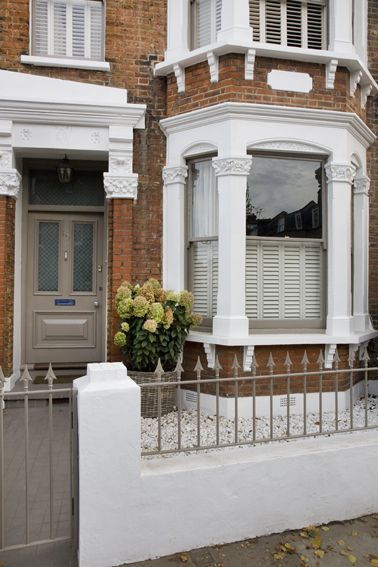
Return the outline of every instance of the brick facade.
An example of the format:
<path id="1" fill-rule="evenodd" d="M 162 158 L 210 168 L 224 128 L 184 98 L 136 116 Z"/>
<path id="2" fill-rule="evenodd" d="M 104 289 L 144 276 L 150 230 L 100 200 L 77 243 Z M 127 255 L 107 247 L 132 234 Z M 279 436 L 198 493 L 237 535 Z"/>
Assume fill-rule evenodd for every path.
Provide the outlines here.
<path id="1" fill-rule="evenodd" d="M 12 371 L 13 363 L 13 321 L 14 289 L 14 239 L 15 217 L 15 203 L 13 199 L 8 197 L 0 196 L 0 303 L 0 362 L 5 376 L 9 375 Z"/>

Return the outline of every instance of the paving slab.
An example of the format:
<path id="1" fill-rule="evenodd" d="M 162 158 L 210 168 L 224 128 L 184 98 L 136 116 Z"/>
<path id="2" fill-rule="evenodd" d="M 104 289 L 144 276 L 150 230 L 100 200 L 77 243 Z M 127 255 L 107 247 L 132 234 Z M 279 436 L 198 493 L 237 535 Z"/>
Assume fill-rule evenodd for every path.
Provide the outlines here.
<path id="1" fill-rule="evenodd" d="M 159 559 L 129 564 L 128 567 L 268 567 L 349 567 L 353 566 L 378 567 L 378 513 L 353 520 L 342 522 L 334 522 L 327 525 L 315 527 L 308 526 L 296 531 L 289 531 L 279 534 L 245 540 L 245 541 L 182 552 Z"/>

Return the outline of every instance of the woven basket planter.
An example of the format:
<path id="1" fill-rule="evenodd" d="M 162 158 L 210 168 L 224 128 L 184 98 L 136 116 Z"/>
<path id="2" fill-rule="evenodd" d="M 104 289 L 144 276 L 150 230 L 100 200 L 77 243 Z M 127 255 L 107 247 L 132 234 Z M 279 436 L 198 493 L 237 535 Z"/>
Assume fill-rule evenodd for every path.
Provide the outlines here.
<path id="1" fill-rule="evenodd" d="M 159 386 L 154 387 L 141 388 L 141 414 L 143 418 L 154 418 L 158 416 L 159 412 Z M 148 372 L 128 371 L 128 375 L 139 385 L 160 382 L 177 382 L 177 373 L 173 371 L 171 372 L 165 372 L 160 375 L 154 372 Z M 176 385 L 160 387 L 161 395 L 161 415 L 164 415 L 173 411 L 176 405 Z"/>

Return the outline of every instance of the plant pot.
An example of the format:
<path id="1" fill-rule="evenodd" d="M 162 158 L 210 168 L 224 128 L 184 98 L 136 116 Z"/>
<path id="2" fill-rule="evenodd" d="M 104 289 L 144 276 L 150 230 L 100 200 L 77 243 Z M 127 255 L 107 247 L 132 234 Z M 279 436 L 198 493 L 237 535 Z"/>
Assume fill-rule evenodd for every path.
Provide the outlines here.
<path id="1" fill-rule="evenodd" d="M 156 418 L 159 414 L 159 388 L 161 393 L 161 415 L 165 415 L 173 411 L 176 405 L 176 385 L 168 386 L 141 388 L 141 414 L 143 418 Z M 177 376 L 176 372 L 165 372 L 161 375 L 161 379 L 155 372 L 150 372 L 128 371 L 128 376 L 134 380 L 138 385 L 162 382 L 177 382 Z"/>

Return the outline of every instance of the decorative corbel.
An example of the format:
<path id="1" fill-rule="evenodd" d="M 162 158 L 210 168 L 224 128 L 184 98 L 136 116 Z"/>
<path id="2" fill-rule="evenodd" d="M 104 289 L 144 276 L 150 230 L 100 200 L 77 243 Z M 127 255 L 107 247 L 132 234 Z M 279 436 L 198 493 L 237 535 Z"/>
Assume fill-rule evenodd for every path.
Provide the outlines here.
<path id="1" fill-rule="evenodd" d="M 248 49 L 248 50 L 245 55 L 245 80 L 253 80 L 254 78 L 254 69 L 256 54 L 256 50 L 254 49 Z"/>
<path id="2" fill-rule="evenodd" d="M 354 96 L 358 85 L 359 84 L 362 77 L 362 71 L 360 70 L 356 70 L 358 71 L 352 72 L 350 74 L 350 96 Z"/>
<path id="3" fill-rule="evenodd" d="M 173 68 L 177 82 L 178 92 L 180 93 L 185 92 L 185 68 L 178 64 L 174 64 Z"/>
<path id="4" fill-rule="evenodd" d="M 217 55 L 212 51 L 207 52 L 207 56 L 210 72 L 210 83 L 214 83 L 218 82 L 219 78 L 219 59 Z"/>
<path id="5" fill-rule="evenodd" d="M 332 369 L 333 365 L 334 357 L 336 352 L 337 346 L 337 344 L 326 344 L 325 347 L 325 355 L 324 368 L 328 369 Z"/>
<path id="6" fill-rule="evenodd" d="M 368 84 L 361 87 L 361 106 L 363 109 L 365 108 L 367 103 L 367 99 L 370 95 L 372 92 L 373 86 L 370 84 Z"/>
<path id="7" fill-rule="evenodd" d="M 214 344 L 205 343 L 203 344 L 208 364 L 208 368 L 209 368 L 213 369 L 215 364 L 216 345 Z"/>
<path id="8" fill-rule="evenodd" d="M 252 369 L 252 363 L 255 349 L 255 345 L 248 345 L 243 347 L 243 371 L 246 372 L 250 372 Z"/>
<path id="9" fill-rule="evenodd" d="M 338 65 L 338 60 L 336 59 L 332 59 L 327 63 L 326 68 L 326 89 L 333 89 L 334 87 L 334 83 L 337 69 Z"/>

